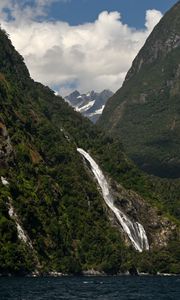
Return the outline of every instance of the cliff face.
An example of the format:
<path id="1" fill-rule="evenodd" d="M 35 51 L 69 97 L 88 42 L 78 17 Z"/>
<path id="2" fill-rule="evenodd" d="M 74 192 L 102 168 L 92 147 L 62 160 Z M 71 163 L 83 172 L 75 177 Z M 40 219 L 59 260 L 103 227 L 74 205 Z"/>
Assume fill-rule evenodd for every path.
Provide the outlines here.
<path id="1" fill-rule="evenodd" d="M 22 58 L 15 50 L 4 32 L 0 30 L 0 209 L 0 273 L 24 273 L 33 271 L 44 272 L 56 271 L 70 273 L 80 273 L 82 269 L 95 267 L 101 270 L 109 258 L 109 254 L 105 255 L 107 246 L 112 257 L 117 252 L 116 262 L 121 258 L 120 249 L 125 247 L 118 230 L 112 227 L 102 207 L 103 200 L 97 189 L 93 178 L 89 177 L 84 168 L 83 160 L 77 152 L 77 144 L 87 148 L 96 144 L 98 140 L 101 144 L 104 139 L 99 131 L 94 128 L 92 124 L 78 113 L 74 112 L 61 97 L 56 97 L 50 89 L 34 82 L 30 77 Z"/>
<path id="2" fill-rule="evenodd" d="M 163 177 L 175 178 L 180 177 L 180 78 L 180 2 L 178 2 L 162 19 L 156 27 L 135 59 L 127 75 L 122 87 L 108 102 L 99 121 L 100 125 L 110 132 L 121 137 L 123 143 L 126 151 L 131 157 L 141 168 L 150 173 Z"/>
<path id="3" fill-rule="evenodd" d="M 164 215 L 169 212 L 176 217 L 175 211 L 165 202 L 164 195 L 155 191 L 151 197 L 152 187 L 149 180 L 134 165 L 126 156 L 118 139 L 113 139 L 102 132 L 89 121 L 76 112 L 60 97 L 55 96 L 49 88 L 33 81 L 30 77 L 22 58 L 15 50 L 4 32 L 0 30 L 0 273 L 25 273 L 34 271 L 47 272 L 79 273 L 83 270 L 92 269 L 109 273 L 115 273 L 126 270 L 137 260 L 139 269 L 151 272 L 168 270 L 177 274 L 178 267 L 177 251 L 171 251 L 172 247 L 171 242 L 178 244 L 178 221 Z M 84 165 L 82 157 L 77 153 L 77 147 L 83 148 L 90 152 L 106 173 L 111 179 L 111 185 L 117 196 L 117 203 L 134 221 L 138 220 L 144 225 L 151 244 L 151 252 L 139 255 L 132 247 L 124 235 L 121 227 L 105 205 L 102 196 L 92 175 Z M 162 260 L 159 256 L 163 250 L 166 256 L 165 265 L 157 267 L 154 271 L 154 263 Z M 143 196 L 123 188 L 116 188 L 116 181 L 121 182 L 128 188 L 135 189 Z M 159 216 L 156 206 L 155 197 L 162 206 L 159 210 Z M 148 269 L 145 263 L 151 259 Z M 162 243 L 157 242 L 162 234 Z M 151 217 L 146 218 L 146 211 Z"/>

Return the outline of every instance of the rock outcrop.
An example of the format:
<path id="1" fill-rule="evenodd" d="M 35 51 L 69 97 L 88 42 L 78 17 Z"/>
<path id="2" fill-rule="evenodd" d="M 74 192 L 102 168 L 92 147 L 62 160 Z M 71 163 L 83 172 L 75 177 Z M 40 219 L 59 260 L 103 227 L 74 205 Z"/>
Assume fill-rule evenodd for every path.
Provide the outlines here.
<path id="1" fill-rule="evenodd" d="M 133 62 L 132 66 L 128 72 L 123 85 L 107 103 L 99 122 L 104 129 L 121 138 L 126 151 L 130 156 L 141 168 L 149 173 L 162 177 L 171 178 L 180 178 L 180 84 L 180 1 L 168 12 L 164 16 L 148 38 L 145 44 Z"/>

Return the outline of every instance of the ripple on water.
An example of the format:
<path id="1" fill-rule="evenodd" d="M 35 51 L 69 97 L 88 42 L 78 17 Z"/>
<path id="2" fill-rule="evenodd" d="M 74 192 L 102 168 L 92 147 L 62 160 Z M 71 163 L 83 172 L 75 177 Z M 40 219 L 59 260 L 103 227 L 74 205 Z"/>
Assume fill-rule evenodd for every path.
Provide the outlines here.
<path id="1" fill-rule="evenodd" d="M 167 277 L 153 276 L 137 277 L 121 276 L 119 277 L 86 277 L 46 278 L 0 278 L 0 299 L 5 300 L 81 300 L 138 300 L 180 300 L 180 277 Z"/>

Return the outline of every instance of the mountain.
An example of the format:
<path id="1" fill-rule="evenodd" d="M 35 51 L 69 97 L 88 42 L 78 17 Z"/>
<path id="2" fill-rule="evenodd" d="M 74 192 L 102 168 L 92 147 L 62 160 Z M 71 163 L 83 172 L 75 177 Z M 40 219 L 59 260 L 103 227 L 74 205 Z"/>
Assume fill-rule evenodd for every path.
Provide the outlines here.
<path id="1" fill-rule="evenodd" d="M 22 58 L 16 51 L 4 31 L 0 29 L 0 274 L 52 274 L 81 274 L 85 272 L 103 272 L 107 274 L 115 274 L 137 268 L 141 271 L 150 273 L 165 272 L 180 273 L 179 254 L 179 202 L 180 186 L 179 182 L 172 182 L 149 177 L 138 169 L 128 158 L 125 154 L 120 140 L 107 135 L 79 113 L 74 111 L 61 97 L 57 96 L 47 87 L 32 80 Z"/>
<path id="2" fill-rule="evenodd" d="M 90 119 L 93 123 L 96 123 L 102 113 L 103 110 L 107 101 L 113 94 L 110 90 L 104 90 L 100 93 L 98 93 L 93 91 L 89 92 L 86 94 L 81 94 L 77 91 L 72 92 L 71 94 L 65 97 L 65 99 L 74 109 Z"/>
<path id="3" fill-rule="evenodd" d="M 102 127 L 112 133 L 121 138 L 127 153 L 142 169 L 152 174 L 163 177 L 176 178 L 180 177 L 180 2 L 179 2 L 168 12 L 164 16 L 151 34 L 135 59 L 125 79 L 123 85 L 107 103 L 99 122 Z"/>

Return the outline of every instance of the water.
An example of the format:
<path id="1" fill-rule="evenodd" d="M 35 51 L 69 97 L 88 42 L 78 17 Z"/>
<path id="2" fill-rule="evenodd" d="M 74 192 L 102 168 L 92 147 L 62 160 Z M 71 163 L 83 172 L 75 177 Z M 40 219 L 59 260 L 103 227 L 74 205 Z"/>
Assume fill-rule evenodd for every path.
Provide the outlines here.
<path id="1" fill-rule="evenodd" d="M 86 159 L 90 164 L 93 172 L 101 188 L 104 200 L 108 206 L 114 213 L 122 227 L 125 233 L 126 233 L 135 249 L 141 252 L 145 249 L 145 250 L 149 250 L 149 245 L 145 230 L 141 224 L 137 222 L 133 222 L 121 211 L 114 205 L 114 200 L 110 192 L 108 183 L 100 168 L 99 167 L 93 159 L 87 152 L 80 148 L 78 148 L 77 151 L 86 158 Z"/>
<path id="2" fill-rule="evenodd" d="M 131 300 L 174 300 L 180 300 L 180 277 L 172 276 L 168 277 L 152 276 L 132 277 L 128 276 L 110 277 L 81 277 L 37 278 L 0 278 L 0 300 L 57 300 L 61 299 L 66 300 Z"/>
<path id="3" fill-rule="evenodd" d="M 9 199 L 9 208 L 8 212 L 10 217 L 15 221 L 18 235 L 18 238 L 23 241 L 23 242 L 27 244 L 28 243 L 28 239 L 23 229 L 20 224 L 19 224 L 17 215 L 14 210 L 14 206 L 13 208 L 10 197 Z M 29 245 L 32 249 L 32 243 L 29 243 Z"/>

